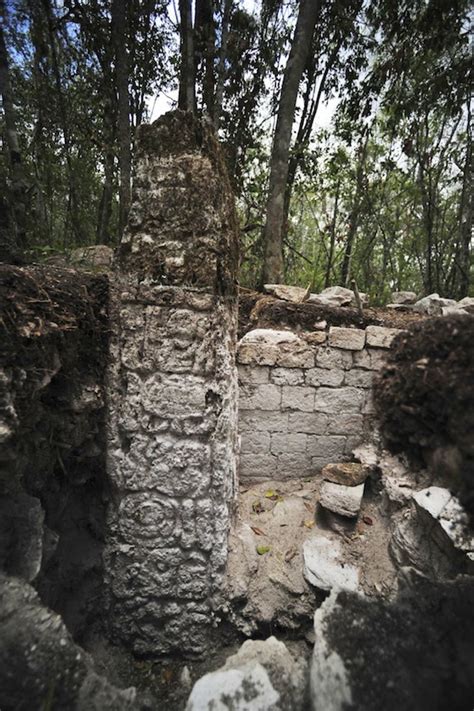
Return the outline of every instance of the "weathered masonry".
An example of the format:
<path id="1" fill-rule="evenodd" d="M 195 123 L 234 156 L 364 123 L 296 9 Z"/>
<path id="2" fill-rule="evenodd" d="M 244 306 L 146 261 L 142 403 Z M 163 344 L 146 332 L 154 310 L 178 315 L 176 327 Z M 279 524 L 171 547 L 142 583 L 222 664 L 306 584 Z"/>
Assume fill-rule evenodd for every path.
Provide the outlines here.
<path id="1" fill-rule="evenodd" d="M 239 472 L 241 481 L 254 482 L 269 479 L 283 480 L 313 475 L 328 463 L 350 458 L 352 449 L 369 438 L 374 425 L 372 397 L 372 376 L 382 367 L 384 356 L 398 330 L 369 325 L 365 330 L 339 327 L 298 335 L 292 332 L 257 329 L 246 334 L 238 344 L 240 461 Z"/>
<path id="2" fill-rule="evenodd" d="M 215 139 L 208 127 L 177 111 L 148 126 L 140 127 L 137 144 L 135 191 L 128 227 L 120 248 L 112 302 L 112 342 L 108 381 L 108 474 L 113 487 L 113 503 L 109 506 L 105 567 L 111 633 L 139 653 L 201 653 L 206 646 L 226 562 L 230 510 L 236 493 L 237 383 L 235 363 L 237 234 L 232 194 Z"/>

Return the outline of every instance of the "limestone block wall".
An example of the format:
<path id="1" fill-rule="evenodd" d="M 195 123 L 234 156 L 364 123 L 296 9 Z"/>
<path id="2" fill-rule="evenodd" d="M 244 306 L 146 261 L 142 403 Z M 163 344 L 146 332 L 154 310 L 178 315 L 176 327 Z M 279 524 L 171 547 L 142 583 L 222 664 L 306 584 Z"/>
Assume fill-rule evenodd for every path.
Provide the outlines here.
<path id="1" fill-rule="evenodd" d="M 373 427 L 372 378 L 384 363 L 384 356 L 398 330 L 375 326 L 364 329 L 336 327 L 300 335 L 291 332 L 259 329 L 247 333 L 238 344 L 240 461 L 239 478 L 241 482 L 255 482 L 272 479 L 283 480 L 316 474 L 325 464 L 350 458 L 351 450 L 369 436 Z"/>
<path id="2" fill-rule="evenodd" d="M 237 406 L 235 258 L 236 233 L 233 200 L 216 144 L 208 128 L 182 112 L 175 112 L 140 130 L 135 200 L 121 249 L 115 289 L 113 293 L 112 340 L 109 374 L 108 443 L 108 471 L 115 497 L 109 508 L 105 571 L 109 605 L 109 624 L 113 637 L 142 654 L 201 654 L 209 643 L 213 616 L 227 557 L 227 536 L 236 487 Z"/>

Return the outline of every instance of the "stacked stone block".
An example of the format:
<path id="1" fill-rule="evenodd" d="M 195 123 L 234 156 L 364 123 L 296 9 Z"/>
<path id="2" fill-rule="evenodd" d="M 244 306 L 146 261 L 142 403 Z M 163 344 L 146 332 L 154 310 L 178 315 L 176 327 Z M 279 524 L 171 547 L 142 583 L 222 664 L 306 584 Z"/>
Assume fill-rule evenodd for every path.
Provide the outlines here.
<path id="1" fill-rule="evenodd" d="M 125 643 L 139 654 L 201 654 L 208 644 L 227 556 L 227 537 L 236 488 L 237 376 L 235 365 L 236 301 L 235 276 L 236 235 L 233 199 L 216 144 L 208 128 L 178 111 L 139 131 L 135 197 L 129 225 L 121 246 L 112 303 L 112 343 L 109 372 L 108 435 L 108 472 L 113 494 L 108 514 L 105 565 L 109 610 L 109 628 L 114 639 Z"/>
<path id="2" fill-rule="evenodd" d="M 350 458 L 352 449 L 368 437 L 373 426 L 372 379 L 384 362 L 384 356 L 398 330 L 369 325 L 365 330 L 330 326 L 329 330 L 300 335 L 287 331 L 259 329 L 247 333 L 238 344 L 239 398 L 239 431 L 241 440 L 239 474 L 241 482 L 256 482 L 269 479 L 288 479 L 313 475 L 328 463 Z"/>

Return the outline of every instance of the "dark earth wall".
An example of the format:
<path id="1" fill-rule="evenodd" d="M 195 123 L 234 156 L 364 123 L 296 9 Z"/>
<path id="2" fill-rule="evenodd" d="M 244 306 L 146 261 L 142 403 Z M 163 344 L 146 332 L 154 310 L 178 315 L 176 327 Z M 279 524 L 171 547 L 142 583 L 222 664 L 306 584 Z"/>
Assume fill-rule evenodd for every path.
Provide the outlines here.
<path id="1" fill-rule="evenodd" d="M 106 277 L 53 268 L 0 266 L 0 569 L 33 584 L 45 604 L 62 615 L 68 628 L 77 639 L 100 616 L 104 514 L 107 496 L 105 473 L 104 418 L 104 368 L 107 345 L 107 299 L 108 285 Z"/>

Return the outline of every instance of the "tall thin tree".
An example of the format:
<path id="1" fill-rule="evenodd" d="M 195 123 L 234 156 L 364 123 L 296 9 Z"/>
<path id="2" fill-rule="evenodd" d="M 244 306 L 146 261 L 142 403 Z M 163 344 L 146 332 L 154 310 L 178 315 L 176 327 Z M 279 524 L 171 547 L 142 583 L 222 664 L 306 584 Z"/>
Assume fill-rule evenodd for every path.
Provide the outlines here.
<path id="1" fill-rule="evenodd" d="M 120 204 L 119 211 L 119 231 L 123 231 L 127 221 L 131 197 L 131 143 L 130 120 L 129 77 L 127 42 L 127 18 L 128 0 L 112 0 L 111 18 L 112 24 L 112 38 L 115 56 L 115 72 L 118 103 L 118 137 L 120 182 L 119 195 Z"/>
<path id="2" fill-rule="evenodd" d="M 299 86 L 311 47 L 311 41 L 320 10 L 320 0 L 300 0 L 297 22 L 288 60 L 284 73 L 270 163 L 270 174 L 265 226 L 263 232 L 264 256 L 262 282 L 279 282 L 283 276 L 283 257 L 282 226 L 284 211 L 285 195 L 288 173 L 291 137 Z"/>
<path id="3" fill-rule="evenodd" d="M 17 130 L 16 117 L 10 74 L 9 61 L 5 39 L 4 30 L 6 11 L 4 1 L 0 0 L 0 90 L 4 119 L 5 141 L 8 151 L 10 174 L 10 193 L 9 200 L 2 199 L 0 205 L 0 211 L 7 213 L 0 217 L 3 228 L 0 237 L 0 258 L 9 258 L 26 246 L 27 189 L 28 188 L 20 147 Z"/>

